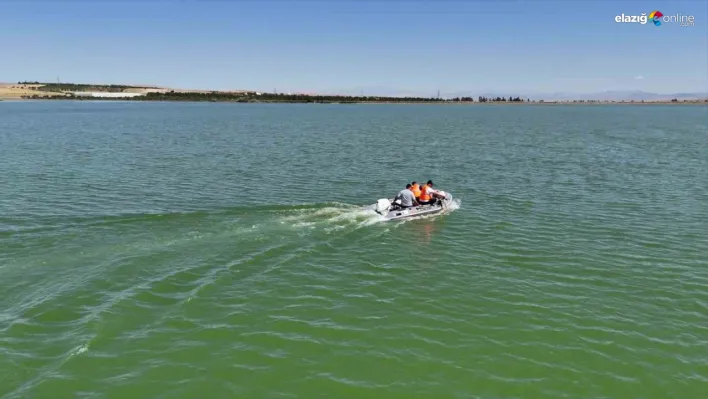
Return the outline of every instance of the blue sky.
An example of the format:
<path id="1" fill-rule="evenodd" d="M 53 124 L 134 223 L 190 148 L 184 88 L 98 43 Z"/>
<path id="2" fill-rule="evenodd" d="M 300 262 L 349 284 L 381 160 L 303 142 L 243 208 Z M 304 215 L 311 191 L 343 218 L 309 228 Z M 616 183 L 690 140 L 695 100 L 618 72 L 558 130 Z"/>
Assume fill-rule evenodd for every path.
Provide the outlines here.
<path id="1" fill-rule="evenodd" d="M 0 48 L 10 56 L 0 62 L 0 81 L 34 80 L 97 83 L 151 84 L 182 88 L 249 89 L 266 91 L 373 92 L 393 89 L 428 95 L 461 91 L 533 93 L 540 92 L 590 92 L 608 90 L 640 90 L 663 93 L 708 91 L 708 6 L 706 0 L 678 1 L 563 0 L 551 1 L 521 0 L 467 1 L 309 1 L 206 1 L 0 0 Z M 666 15 L 678 13 L 695 16 L 695 26 L 622 24 L 615 22 L 615 15 L 648 13 L 657 9 Z"/>

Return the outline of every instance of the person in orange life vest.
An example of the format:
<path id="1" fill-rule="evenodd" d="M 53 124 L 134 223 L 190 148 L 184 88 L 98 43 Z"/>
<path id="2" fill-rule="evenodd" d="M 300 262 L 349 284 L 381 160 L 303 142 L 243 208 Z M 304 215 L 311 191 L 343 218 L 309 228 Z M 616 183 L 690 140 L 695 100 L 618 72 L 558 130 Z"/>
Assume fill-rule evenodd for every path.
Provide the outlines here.
<path id="1" fill-rule="evenodd" d="M 418 200 L 419 201 L 421 205 L 427 205 L 432 203 L 433 199 L 431 194 L 428 189 L 430 188 L 426 185 L 424 185 L 420 187 L 421 191 Z"/>
<path id="2" fill-rule="evenodd" d="M 415 181 L 411 183 L 411 190 L 414 194 L 417 200 L 420 197 L 421 193 L 421 189 L 417 182 L 415 182 Z"/>
<path id="3" fill-rule="evenodd" d="M 421 194 L 418 201 L 422 204 L 433 204 L 437 202 L 437 199 L 445 198 L 443 194 L 433 188 L 433 183 L 430 179 L 426 184 L 421 187 Z"/>

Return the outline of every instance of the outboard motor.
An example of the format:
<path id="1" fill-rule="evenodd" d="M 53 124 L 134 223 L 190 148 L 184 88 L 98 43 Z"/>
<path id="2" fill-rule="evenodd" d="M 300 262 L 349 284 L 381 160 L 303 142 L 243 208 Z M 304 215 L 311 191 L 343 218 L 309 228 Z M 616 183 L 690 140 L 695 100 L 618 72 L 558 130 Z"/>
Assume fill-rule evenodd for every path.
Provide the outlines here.
<path id="1" fill-rule="evenodd" d="M 384 214 L 388 212 L 391 206 L 391 204 L 389 200 L 384 198 L 385 199 L 379 199 L 376 204 L 375 209 L 376 212 L 383 215 Z"/>
<path id="2" fill-rule="evenodd" d="M 451 201 L 452 199 L 452 195 L 448 192 L 444 192 L 446 191 L 438 190 L 439 194 L 443 196 L 443 198 L 438 200 L 437 204 L 441 205 L 444 210 Z"/>

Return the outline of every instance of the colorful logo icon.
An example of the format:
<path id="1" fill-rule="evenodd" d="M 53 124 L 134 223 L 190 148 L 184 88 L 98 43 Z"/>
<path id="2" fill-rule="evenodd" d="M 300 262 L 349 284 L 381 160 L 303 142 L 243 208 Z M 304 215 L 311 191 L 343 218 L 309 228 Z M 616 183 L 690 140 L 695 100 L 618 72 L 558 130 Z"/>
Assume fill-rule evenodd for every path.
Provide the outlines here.
<path id="1" fill-rule="evenodd" d="M 652 11 L 649 16 L 649 20 L 651 20 L 655 25 L 656 26 L 660 26 L 661 24 L 661 20 L 663 16 L 663 15 L 660 11 L 656 10 L 657 11 Z"/>

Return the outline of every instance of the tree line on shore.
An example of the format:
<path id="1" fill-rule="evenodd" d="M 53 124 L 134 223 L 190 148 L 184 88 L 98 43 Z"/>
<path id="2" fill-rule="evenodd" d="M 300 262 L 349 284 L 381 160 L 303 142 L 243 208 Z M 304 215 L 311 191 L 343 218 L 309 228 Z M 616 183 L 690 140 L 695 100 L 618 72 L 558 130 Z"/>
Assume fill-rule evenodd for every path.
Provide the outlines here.
<path id="1" fill-rule="evenodd" d="M 342 103 L 365 102 L 441 102 L 445 100 L 434 98 L 412 97 L 357 96 L 321 95 L 270 93 L 247 92 L 237 93 L 212 92 L 208 93 L 178 92 L 166 92 L 164 93 L 147 93 L 147 95 L 133 98 L 135 100 L 194 101 L 225 101 L 248 102 L 281 102 L 314 103 L 335 102 Z"/>
<path id="2" fill-rule="evenodd" d="M 207 102 L 272 102 L 295 103 L 351 103 L 374 102 L 407 103 L 440 103 L 461 102 L 524 102 L 520 97 L 506 99 L 501 97 L 493 98 L 480 97 L 476 100 L 471 97 L 459 97 L 448 99 L 429 97 L 403 97 L 369 96 L 323 95 L 243 92 L 239 93 L 213 92 L 151 92 L 141 96 L 127 97 L 103 97 L 77 96 L 70 92 L 64 92 L 64 86 L 61 90 L 57 87 L 41 91 L 65 94 L 52 96 L 44 95 L 29 95 L 22 98 L 33 99 L 76 100 L 118 100 L 141 101 L 184 101 Z M 104 92 L 122 92 L 117 85 L 100 91 Z M 89 91 L 84 89 L 71 91 Z"/>
<path id="3" fill-rule="evenodd" d="M 500 103 L 544 103 L 544 100 L 532 100 L 519 97 L 493 97 L 479 96 L 475 98 L 467 96 L 444 99 L 437 97 L 399 97 L 375 96 L 321 95 L 245 92 L 221 92 L 217 91 L 205 92 L 153 92 L 143 95 L 128 97 L 99 97 L 75 95 L 76 92 L 105 92 L 118 93 L 123 92 L 127 89 L 159 89 L 153 86 L 103 85 L 64 83 L 44 83 L 36 81 L 20 81 L 17 85 L 37 85 L 31 88 L 39 92 L 52 93 L 52 95 L 44 94 L 26 95 L 21 97 L 27 99 L 80 100 L 157 101 L 223 102 L 271 102 L 294 103 L 453 103 L 457 102 Z M 633 103 L 645 101 L 583 100 L 550 101 L 564 103 L 623 103 L 628 102 Z M 708 99 L 694 100 L 679 100 L 675 98 L 670 100 L 672 103 L 683 102 L 708 102 Z"/>
<path id="4" fill-rule="evenodd" d="M 126 85 L 117 85 L 113 84 L 109 85 L 80 84 L 68 83 L 44 83 L 36 81 L 32 82 L 28 81 L 23 81 L 16 83 L 19 85 L 42 85 L 34 88 L 37 91 L 62 93 L 67 92 L 87 91 L 100 92 L 122 92 L 127 89 L 146 88 L 155 88 L 153 87 L 147 87 L 139 86 L 141 87 Z"/>
<path id="5" fill-rule="evenodd" d="M 512 98 L 510 95 L 508 99 L 504 97 L 500 97 L 490 98 L 482 96 L 479 96 L 478 101 L 481 102 L 513 102 L 524 102 L 524 101 L 524 100 L 517 96 L 518 97 Z M 529 102 L 531 100 L 527 99 L 525 101 Z"/>
<path id="6" fill-rule="evenodd" d="M 509 99 L 500 97 L 492 98 L 481 97 L 476 100 L 470 97 L 460 97 L 449 99 L 415 97 L 341 96 L 246 93 L 224 93 L 218 92 L 208 93 L 181 92 L 183 93 L 168 92 L 164 93 L 149 93 L 140 96 L 126 97 L 99 97 L 75 95 L 71 93 L 37 94 L 20 96 L 24 99 L 59 100 L 100 101 L 151 101 L 194 102 L 225 102 L 248 103 L 338 103 L 343 104 L 366 103 L 441 103 L 445 104 L 464 103 L 539 103 L 543 104 L 545 100 L 524 100 L 518 97 Z M 546 102 L 550 104 L 555 103 L 646 103 L 642 101 L 583 100 L 556 101 Z M 698 100 L 685 100 L 671 99 L 670 103 L 708 103 L 708 99 Z M 664 103 L 669 101 L 659 101 Z"/>
<path id="7" fill-rule="evenodd" d="M 447 102 L 475 102 L 474 97 L 458 97 L 447 99 L 436 97 L 409 97 L 326 95 L 321 95 L 245 92 L 177 92 L 173 91 L 165 92 L 153 92 L 140 96 L 122 98 L 118 97 L 107 97 L 75 96 L 73 92 L 107 92 L 116 93 L 123 92 L 127 89 L 146 88 L 156 88 L 154 87 L 140 87 L 125 85 L 103 85 L 64 83 L 49 83 L 34 81 L 20 81 L 17 85 L 41 85 L 32 89 L 42 92 L 62 94 L 53 96 L 29 95 L 22 98 L 39 99 L 76 99 L 87 100 L 106 99 L 140 101 L 208 101 L 217 102 L 221 101 L 236 102 L 283 102 L 306 103 L 333 103 L 382 102 L 403 102 L 407 103 L 426 102 L 442 103 Z M 491 98 L 479 96 L 476 102 L 524 102 L 520 97 L 512 98 L 497 97 Z"/>

